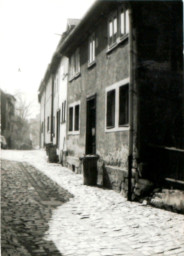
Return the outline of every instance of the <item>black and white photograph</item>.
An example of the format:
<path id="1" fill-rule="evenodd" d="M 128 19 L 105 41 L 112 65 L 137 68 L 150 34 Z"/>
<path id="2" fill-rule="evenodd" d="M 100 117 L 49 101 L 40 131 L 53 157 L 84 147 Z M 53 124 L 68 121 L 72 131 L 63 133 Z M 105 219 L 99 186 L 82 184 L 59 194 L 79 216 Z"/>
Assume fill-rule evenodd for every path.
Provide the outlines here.
<path id="1" fill-rule="evenodd" d="M 184 0 L 0 0 L 0 104 L 1 108 L 0 137 L 1 201 L 1 256 L 184 256 L 184 26 Z"/>

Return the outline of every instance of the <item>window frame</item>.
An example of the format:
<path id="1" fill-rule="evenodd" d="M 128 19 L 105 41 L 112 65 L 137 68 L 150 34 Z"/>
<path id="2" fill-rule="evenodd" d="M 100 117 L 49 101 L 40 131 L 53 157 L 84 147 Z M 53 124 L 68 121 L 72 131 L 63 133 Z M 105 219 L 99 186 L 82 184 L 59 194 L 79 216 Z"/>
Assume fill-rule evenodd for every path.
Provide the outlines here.
<path id="1" fill-rule="evenodd" d="M 107 53 L 114 49 L 115 48 L 121 43 L 129 37 L 130 28 L 129 15 L 129 7 L 124 5 L 122 6 L 121 6 L 115 11 L 111 13 L 108 19 L 108 40 Z M 122 25 L 122 18 L 121 14 L 123 13 L 124 15 L 124 33 L 121 33 Z M 117 20 L 116 25 L 117 26 L 116 30 L 117 32 L 115 37 L 114 28 L 114 22 L 115 16 Z M 111 40 L 110 34 L 110 30 L 113 30 L 112 31 L 112 38 Z M 127 26 L 127 20 L 128 22 L 128 32 L 126 32 Z M 110 29 L 110 23 L 112 23 L 112 28 Z M 114 40 L 113 38 L 114 36 Z"/>
<path id="2" fill-rule="evenodd" d="M 114 11 L 116 12 L 113 12 L 110 16 L 108 20 L 108 47 L 109 49 L 115 47 L 113 46 L 117 45 L 117 40 L 119 32 L 118 29 L 119 25 L 118 27 L 118 11 Z M 115 23 L 114 22 L 116 18 L 116 33 L 114 33 L 114 28 Z M 110 37 L 110 35 L 112 31 L 112 35 Z"/>
<path id="3" fill-rule="evenodd" d="M 62 124 L 66 123 L 66 100 L 64 100 L 61 105 L 60 118 L 60 123 Z"/>
<path id="4" fill-rule="evenodd" d="M 105 88 L 105 132 L 113 132 L 129 130 L 129 124 L 119 125 L 119 105 L 120 107 L 119 100 L 119 90 L 121 86 L 126 86 L 128 83 L 128 98 L 129 96 L 129 85 L 130 79 L 128 78 L 121 80 Z M 107 96 L 108 92 L 113 91 L 111 90 L 115 90 L 115 123 L 114 127 L 107 127 Z M 128 107 L 129 109 L 129 106 Z"/>
<path id="5" fill-rule="evenodd" d="M 96 63 L 96 36 L 94 32 L 89 38 L 88 43 L 88 67 L 89 67 L 95 63 Z"/>
<path id="6" fill-rule="evenodd" d="M 80 110 L 81 112 L 80 107 L 80 101 L 77 101 L 71 104 L 69 104 L 68 109 L 68 116 L 69 114 L 68 119 L 69 120 L 68 124 L 69 122 L 68 130 L 68 134 L 71 135 L 76 135 L 80 134 Z M 79 126 L 78 130 L 75 130 L 76 124 L 75 125 L 76 121 L 76 117 L 75 112 L 77 106 L 79 106 L 78 122 L 78 128 Z M 72 125 L 72 130 L 69 130 L 70 126 L 70 113 L 69 113 L 70 109 L 73 109 Z"/>
<path id="7" fill-rule="evenodd" d="M 77 78 L 80 74 L 80 48 L 77 48 L 71 56 L 70 55 L 69 62 L 69 81 L 71 81 L 75 78 Z"/>
<path id="8" fill-rule="evenodd" d="M 50 131 L 50 116 L 47 116 L 47 133 L 51 132 Z"/>

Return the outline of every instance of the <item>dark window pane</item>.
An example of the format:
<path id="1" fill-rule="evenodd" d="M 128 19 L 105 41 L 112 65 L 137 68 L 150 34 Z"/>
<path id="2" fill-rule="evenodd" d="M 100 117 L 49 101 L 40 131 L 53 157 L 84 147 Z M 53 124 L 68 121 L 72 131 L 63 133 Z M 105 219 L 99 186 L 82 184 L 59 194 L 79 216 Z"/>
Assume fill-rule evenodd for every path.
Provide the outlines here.
<path id="1" fill-rule="evenodd" d="M 107 128 L 111 128 L 115 126 L 115 90 L 111 90 L 113 91 L 109 91 L 107 94 Z"/>
<path id="2" fill-rule="evenodd" d="M 75 131 L 79 131 L 79 105 L 76 105 L 75 108 Z"/>
<path id="3" fill-rule="evenodd" d="M 47 131 L 49 131 L 50 127 L 49 126 L 50 122 L 49 121 L 49 117 L 47 117 Z"/>
<path id="4" fill-rule="evenodd" d="M 73 129 L 73 107 L 70 107 L 69 110 L 69 131 L 72 131 Z"/>
<path id="5" fill-rule="evenodd" d="M 121 86 L 119 89 L 119 126 L 128 124 L 129 121 L 128 118 L 129 113 L 128 108 L 129 103 L 128 96 L 128 85 L 124 85 L 126 86 Z"/>

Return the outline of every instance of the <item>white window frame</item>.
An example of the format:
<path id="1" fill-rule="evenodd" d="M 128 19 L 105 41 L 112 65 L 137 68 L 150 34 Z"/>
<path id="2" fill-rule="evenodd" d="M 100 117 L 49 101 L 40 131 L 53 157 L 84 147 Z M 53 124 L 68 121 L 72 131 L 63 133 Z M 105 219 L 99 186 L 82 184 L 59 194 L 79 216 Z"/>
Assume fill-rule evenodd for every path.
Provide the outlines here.
<path id="1" fill-rule="evenodd" d="M 120 11 L 119 15 L 120 21 L 120 37 L 123 37 L 128 35 L 129 33 L 129 10 L 126 8 L 121 8 Z"/>
<path id="2" fill-rule="evenodd" d="M 112 48 L 113 46 L 117 44 L 118 32 L 118 13 L 117 11 L 113 13 L 112 13 L 108 20 L 108 48 Z M 114 39 L 115 36 L 115 41 Z"/>
<path id="3" fill-rule="evenodd" d="M 88 65 L 90 65 L 94 63 L 95 63 L 96 55 L 96 41 L 95 34 L 92 34 L 89 39 L 88 50 L 89 51 L 88 58 Z"/>
<path id="4" fill-rule="evenodd" d="M 124 131 L 129 130 L 129 125 L 121 126 L 119 126 L 119 89 L 121 86 L 125 86 L 125 85 L 129 84 L 130 80 L 131 79 L 128 78 L 121 80 L 109 86 L 105 89 L 105 132 L 111 132 Z M 115 90 L 115 123 L 114 127 L 110 128 L 107 128 L 107 93 L 112 90 Z"/>
<path id="5" fill-rule="evenodd" d="M 69 125 L 68 128 L 68 134 L 71 135 L 79 135 L 80 133 L 80 110 L 81 112 L 80 105 L 80 101 L 77 101 L 71 104 L 69 104 L 68 109 L 69 110 L 71 108 L 73 108 L 73 120 L 72 131 L 69 131 Z M 75 108 L 78 104 L 79 106 L 79 130 L 77 131 L 74 130 L 75 126 Z M 70 116 L 68 119 L 68 125 L 70 121 Z M 69 112 L 68 110 L 68 114 L 69 116 Z"/>
<path id="6" fill-rule="evenodd" d="M 122 6 L 118 8 L 116 12 L 114 12 L 109 16 L 108 23 L 108 40 L 107 53 L 118 46 L 121 42 L 128 38 L 130 30 L 129 13 L 129 8 L 126 6 Z"/>

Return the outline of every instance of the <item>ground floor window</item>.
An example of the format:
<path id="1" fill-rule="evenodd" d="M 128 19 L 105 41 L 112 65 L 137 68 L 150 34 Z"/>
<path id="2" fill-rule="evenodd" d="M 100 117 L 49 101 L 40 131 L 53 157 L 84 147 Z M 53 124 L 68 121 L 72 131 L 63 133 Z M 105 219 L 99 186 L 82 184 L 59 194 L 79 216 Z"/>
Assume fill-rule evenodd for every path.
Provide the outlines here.
<path id="1" fill-rule="evenodd" d="M 61 116 L 61 123 L 65 123 L 66 121 L 66 100 L 62 102 Z"/>
<path id="2" fill-rule="evenodd" d="M 77 133 L 75 134 L 79 133 L 80 125 L 80 102 L 76 102 L 74 103 L 69 105 L 69 133 Z"/>
<path id="3" fill-rule="evenodd" d="M 105 129 L 108 133 L 108 131 L 115 131 L 122 130 L 127 127 L 128 127 L 129 121 L 129 78 L 122 80 L 106 88 L 106 119 Z"/>
<path id="4" fill-rule="evenodd" d="M 47 132 L 51 131 L 50 130 L 50 119 L 48 115 L 47 120 Z"/>

